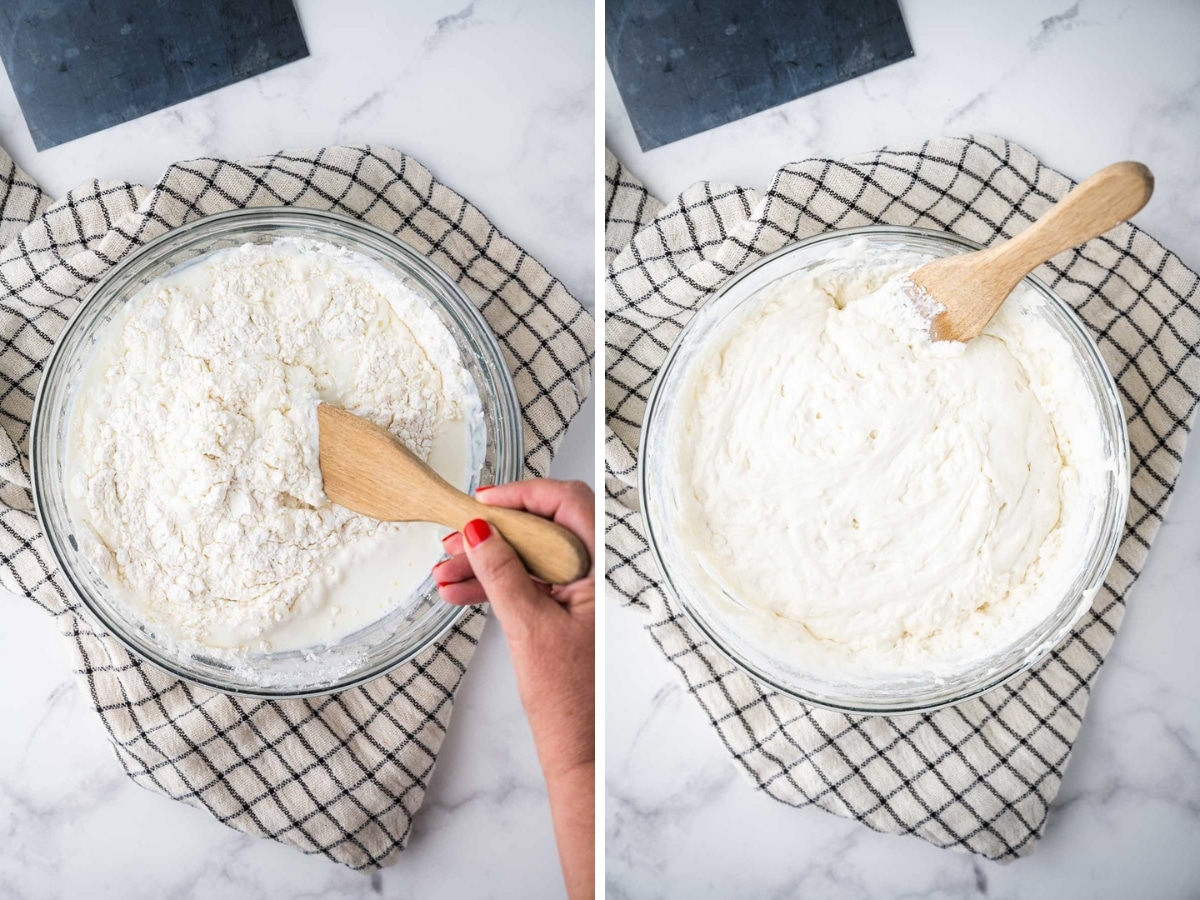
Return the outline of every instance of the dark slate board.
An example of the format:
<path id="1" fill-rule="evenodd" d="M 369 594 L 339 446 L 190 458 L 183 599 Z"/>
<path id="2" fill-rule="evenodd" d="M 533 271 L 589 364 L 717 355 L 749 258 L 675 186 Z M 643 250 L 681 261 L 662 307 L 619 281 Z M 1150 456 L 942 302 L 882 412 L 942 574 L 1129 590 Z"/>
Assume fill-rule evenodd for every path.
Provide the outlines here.
<path id="1" fill-rule="evenodd" d="M 0 1 L 0 53 L 37 149 L 40 151 L 212 91 L 309 55 L 292 0 L 15 0 Z"/>
<path id="2" fill-rule="evenodd" d="M 643 151 L 652 149 L 758 112 L 912 56 L 912 47 L 896 0 L 606 0 L 606 57 Z"/>

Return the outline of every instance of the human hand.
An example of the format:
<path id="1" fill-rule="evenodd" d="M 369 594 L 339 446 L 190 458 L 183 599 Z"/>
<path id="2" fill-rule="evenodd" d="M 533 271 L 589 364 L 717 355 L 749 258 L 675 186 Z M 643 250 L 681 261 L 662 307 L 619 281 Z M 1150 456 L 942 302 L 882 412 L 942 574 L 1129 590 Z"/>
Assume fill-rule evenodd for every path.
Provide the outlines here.
<path id="1" fill-rule="evenodd" d="M 594 559 L 586 577 L 569 584 L 551 586 L 533 579 L 504 537 L 482 520 L 474 520 L 442 541 L 450 558 L 434 567 L 433 574 L 443 600 L 458 605 L 489 602 L 508 641 L 521 696 L 547 783 L 568 893 L 573 899 L 591 896 L 593 889 L 594 758 L 595 570 L 594 493 L 583 483 L 536 479 L 479 490 L 476 498 L 483 504 L 524 510 L 548 518 L 578 536 Z"/>

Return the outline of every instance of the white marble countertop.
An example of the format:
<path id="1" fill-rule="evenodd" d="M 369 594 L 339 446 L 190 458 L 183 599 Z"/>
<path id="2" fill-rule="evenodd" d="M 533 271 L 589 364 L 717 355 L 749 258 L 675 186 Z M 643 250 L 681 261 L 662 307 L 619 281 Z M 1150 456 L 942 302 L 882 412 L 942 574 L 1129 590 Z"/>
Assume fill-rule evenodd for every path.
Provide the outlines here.
<path id="1" fill-rule="evenodd" d="M 1006 867 L 933 847 L 916 838 L 882 835 L 815 809 L 791 809 L 755 791 L 734 768 L 700 710 L 642 632 L 639 614 L 609 606 L 606 627 L 607 880 L 612 898 L 694 897 L 951 898 L 1195 897 L 1200 893 L 1200 656 L 1194 649 L 1200 614 L 1195 598 L 1200 572 L 1200 446 L 1187 454 L 1177 493 L 1140 580 L 1131 593 L 1125 623 L 1099 682 L 1044 839 L 1034 855 Z M 901 0 L 916 58 L 715 130 L 642 155 L 609 76 L 606 103 L 606 143 L 660 198 L 667 199 L 698 179 L 720 180 L 763 188 L 781 164 L 808 156 L 839 156 L 944 134 L 995 133 L 1022 143 L 1048 164 L 1080 179 L 1109 162 L 1129 158 L 1145 161 L 1156 174 L 1156 195 L 1136 221 L 1194 268 L 1200 267 L 1200 55 L 1196 51 L 1200 6 L 1193 1 L 1043 0 L 986 4 L 933 0 Z"/>
<path id="2" fill-rule="evenodd" d="M 35 151 L 6 77 L 0 74 L 0 144 L 54 197 L 90 178 L 123 178 L 150 185 L 170 162 L 197 156 L 240 158 L 283 149 L 369 141 L 408 151 L 483 210 L 497 226 L 544 263 L 588 308 L 594 308 L 594 116 L 593 7 L 585 1 L 435 0 L 420 4 L 302 0 L 298 6 L 311 57 L 242 83 L 39 154 Z M 23 598 L 0 596 L 0 898 L 100 898 L 433 897 L 537 897 L 562 895 L 561 879 L 542 782 L 501 634 L 490 626 L 466 677 L 435 776 L 406 851 L 396 865 L 371 877 L 223 827 L 205 814 L 138 788 L 126 779 L 68 669 L 66 646 L 48 617 Z M 570 431 L 553 471 L 557 476 L 593 480 L 593 404 L 589 402 Z"/>

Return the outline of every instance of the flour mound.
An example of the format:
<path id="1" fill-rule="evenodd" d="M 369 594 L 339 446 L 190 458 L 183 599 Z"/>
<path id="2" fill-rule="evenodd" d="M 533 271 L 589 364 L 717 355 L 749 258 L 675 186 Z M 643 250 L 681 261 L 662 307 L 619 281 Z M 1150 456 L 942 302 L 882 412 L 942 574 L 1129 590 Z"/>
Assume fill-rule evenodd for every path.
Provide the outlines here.
<path id="1" fill-rule="evenodd" d="M 406 526 L 379 523 L 330 504 L 322 492 L 315 409 L 322 399 L 384 426 L 424 459 L 443 425 L 462 416 L 469 380 L 450 334 L 425 301 L 393 277 L 359 257 L 326 245 L 282 241 L 221 251 L 140 290 L 119 319 L 110 324 L 83 380 L 72 417 L 72 491 L 92 534 L 84 534 L 84 551 L 102 574 L 138 598 L 148 618 L 183 640 L 235 644 L 253 639 L 312 603 L 313 586 L 325 575 L 327 554 L 354 541 Z"/>

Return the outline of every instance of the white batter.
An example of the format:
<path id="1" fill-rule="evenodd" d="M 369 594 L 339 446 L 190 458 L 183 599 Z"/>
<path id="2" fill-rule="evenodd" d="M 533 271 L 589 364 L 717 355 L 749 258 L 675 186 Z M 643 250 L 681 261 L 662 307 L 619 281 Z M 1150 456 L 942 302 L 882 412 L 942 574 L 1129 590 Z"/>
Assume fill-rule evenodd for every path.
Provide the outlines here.
<path id="1" fill-rule="evenodd" d="M 413 593 L 442 554 L 439 529 L 429 524 L 383 524 L 331 505 L 321 491 L 316 404 L 324 399 L 389 429 L 452 483 L 466 489 L 471 475 L 469 421 L 479 402 L 451 335 L 421 297 L 366 259 L 328 245 L 282 241 L 220 251 L 143 288 L 104 332 L 86 371 L 71 416 L 68 465 L 72 511 L 85 553 L 112 587 L 146 621 L 170 639 L 220 648 L 291 649 L 331 642 L 370 622 Z"/>
<path id="2" fill-rule="evenodd" d="M 715 330 L 690 365 L 675 420 L 676 492 L 683 500 L 675 523 L 698 562 L 735 601 L 727 606 L 746 634 L 785 660 L 835 679 L 951 672 L 1007 647 L 1054 611 L 1075 573 L 1107 465 L 1097 413 L 1069 344 L 1026 307 L 1039 301 L 1023 288 L 1007 301 L 981 337 L 967 344 L 930 342 L 927 325 L 904 290 L 904 277 L 926 259 L 857 242 L 845 255 L 771 285 Z"/>

